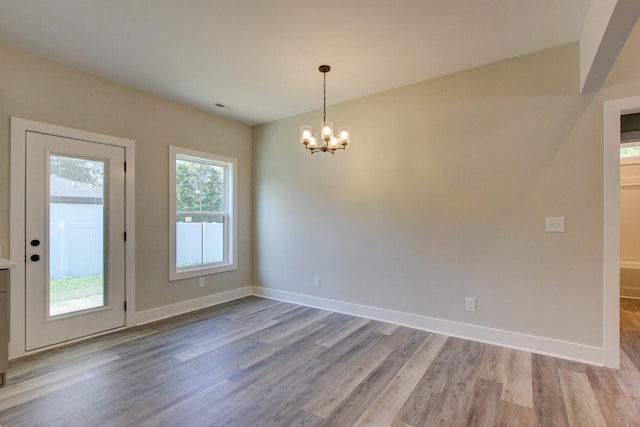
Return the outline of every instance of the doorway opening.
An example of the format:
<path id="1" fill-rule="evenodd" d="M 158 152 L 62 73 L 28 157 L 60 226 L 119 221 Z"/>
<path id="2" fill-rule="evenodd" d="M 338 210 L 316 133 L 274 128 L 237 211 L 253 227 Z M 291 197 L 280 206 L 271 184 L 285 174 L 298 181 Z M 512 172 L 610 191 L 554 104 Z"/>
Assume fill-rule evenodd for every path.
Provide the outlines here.
<path id="1" fill-rule="evenodd" d="M 626 115 L 640 113 L 640 96 L 621 99 L 604 102 L 604 200 L 603 257 L 603 362 L 604 366 L 618 369 L 620 365 L 620 271 L 621 252 L 620 248 L 621 236 L 620 184 L 621 180 L 620 161 L 621 125 L 622 117 Z"/>

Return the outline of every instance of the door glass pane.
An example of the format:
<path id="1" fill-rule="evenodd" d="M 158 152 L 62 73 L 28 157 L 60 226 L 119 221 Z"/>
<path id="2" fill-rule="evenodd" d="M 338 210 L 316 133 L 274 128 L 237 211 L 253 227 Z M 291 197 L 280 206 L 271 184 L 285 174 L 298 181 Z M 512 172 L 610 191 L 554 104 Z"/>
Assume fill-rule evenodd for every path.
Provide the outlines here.
<path id="1" fill-rule="evenodd" d="M 104 251 L 104 221 L 105 211 L 104 198 L 105 162 L 57 155 L 50 155 L 50 180 L 49 223 L 50 227 L 49 250 L 49 317 L 104 306 L 105 302 Z"/>

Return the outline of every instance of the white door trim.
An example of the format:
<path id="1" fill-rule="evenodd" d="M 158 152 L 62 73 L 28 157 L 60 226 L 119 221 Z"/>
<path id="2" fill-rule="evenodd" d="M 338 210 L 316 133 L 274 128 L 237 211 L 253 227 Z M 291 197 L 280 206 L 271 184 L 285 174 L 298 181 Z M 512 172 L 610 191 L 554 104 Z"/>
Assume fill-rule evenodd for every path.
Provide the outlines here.
<path id="1" fill-rule="evenodd" d="M 12 359 L 37 352 L 45 349 L 27 352 L 25 348 L 26 333 L 25 316 L 25 265 L 24 261 L 25 245 L 25 145 L 27 131 L 48 134 L 124 147 L 127 167 L 125 189 L 125 224 L 127 232 L 127 239 L 125 261 L 125 270 L 127 310 L 125 318 L 125 327 L 135 326 L 135 142 L 132 140 L 99 134 L 75 129 L 12 117 L 11 121 L 10 192 L 10 240 L 9 257 L 18 263 L 18 267 L 12 269 L 10 276 L 10 334 L 9 357 Z"/>
<path id="2" fill-rule="evenodd" d="M 604 366 L 618 369 L 620 365 L 620 307 L 620 193 L 620 156 L 619 149 L 621 137 L 620 120 L 621 115 L 640 111 L 640 96 L 607 101 L 604 104 L 604 145 L 603 149 L 604 159 L 604 195 L 603 266 L 603 328 Z"/>

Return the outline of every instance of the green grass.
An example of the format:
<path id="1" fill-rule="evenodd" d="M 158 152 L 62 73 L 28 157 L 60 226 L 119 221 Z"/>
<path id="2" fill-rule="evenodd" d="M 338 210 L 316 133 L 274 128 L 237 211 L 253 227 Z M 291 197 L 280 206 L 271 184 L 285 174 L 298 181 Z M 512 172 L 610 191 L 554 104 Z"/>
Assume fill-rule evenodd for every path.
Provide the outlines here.
<path id="1" fill-rule="evenodd" d="M 103 294 L 103 275 L 93 274 L 95 275 L 89 275 L 65 278 L 54 279 L 50 281 L 50 300 L 52 303 L 97 295 Z"/>

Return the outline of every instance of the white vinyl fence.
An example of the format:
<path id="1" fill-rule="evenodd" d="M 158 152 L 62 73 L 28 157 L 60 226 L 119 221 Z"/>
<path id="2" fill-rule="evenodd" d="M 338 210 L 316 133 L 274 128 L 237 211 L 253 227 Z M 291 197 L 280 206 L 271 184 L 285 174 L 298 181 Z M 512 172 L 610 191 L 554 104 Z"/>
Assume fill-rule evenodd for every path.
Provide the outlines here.
<path id="1" fill-rule="evenodd" d="M 103 205 L 81 204 L 51 203 L 50 208 L 50 226 L 49 257 L 50 278 L 82 276 L 92 274 L 103 274 L 104 267 L 103 225 Z"/>
<path id="2" fill-rule="evenodd" d="M 50 249 L 49 258 L 50 278 L 72 277 L 95 274 L 102 275 L 104 270 L 103 213 L 103 206 L 92 204 L 52 204 L 50 206 Z M 176 251 L 177 265 L 182 266 L 222 261 L 224 257 L 224 223 L 176 223 Z"/>
<path id="3" fill-rule="evenodd" d="M 181 222 L 176 224 L 176 264 L 178 267 L 183 266 L 224 261 L 224 224 L 220 223 L 193 223 Z"/>

